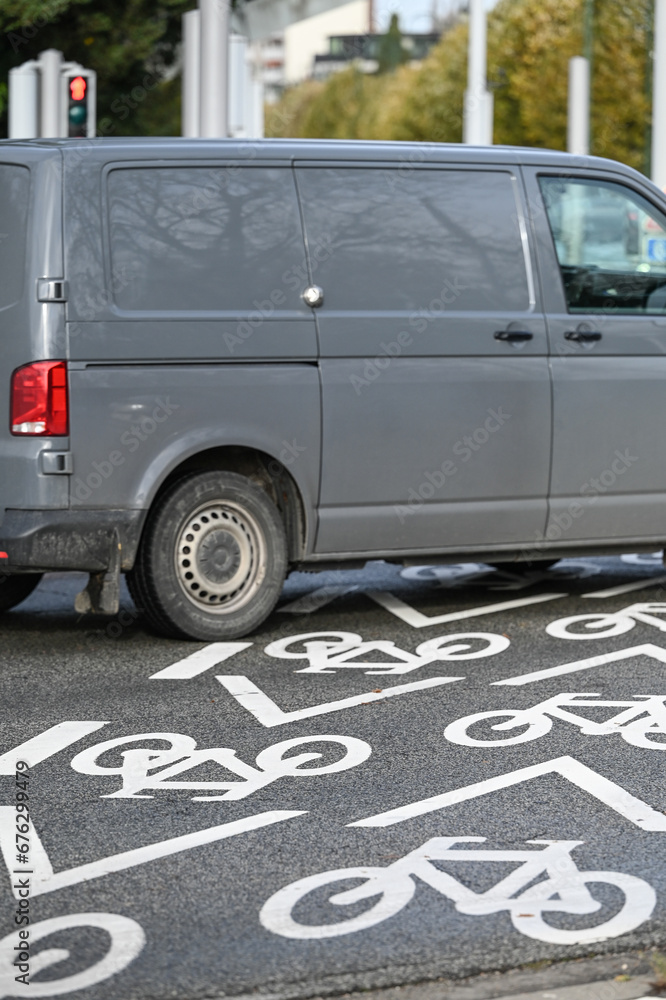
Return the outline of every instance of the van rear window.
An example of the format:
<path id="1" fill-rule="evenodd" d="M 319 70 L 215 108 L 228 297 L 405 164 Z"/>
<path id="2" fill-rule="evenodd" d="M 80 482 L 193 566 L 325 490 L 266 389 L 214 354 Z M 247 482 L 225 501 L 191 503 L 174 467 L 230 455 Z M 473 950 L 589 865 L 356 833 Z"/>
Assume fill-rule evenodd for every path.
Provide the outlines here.
<path id="1" fill-rule="evenodd" d="M 108 195 L 113 295 L 116 305 L 123 310 L 223 311 L 252 310 L 254 301 L 281 286 L 281 277 L 287 265 L 303 262 L 303 242 L 296 192 L 289 168 L 233 167 L 158 167 L 114 169 L 108 175 Z"/>
<path id="2" fill-rule="evenodd" d="M 0 309 L 8 307 L 20 299 L 23 291 L 24 281 L 30 175 L 28 169 L 19 165 L 0 164 Z"/>

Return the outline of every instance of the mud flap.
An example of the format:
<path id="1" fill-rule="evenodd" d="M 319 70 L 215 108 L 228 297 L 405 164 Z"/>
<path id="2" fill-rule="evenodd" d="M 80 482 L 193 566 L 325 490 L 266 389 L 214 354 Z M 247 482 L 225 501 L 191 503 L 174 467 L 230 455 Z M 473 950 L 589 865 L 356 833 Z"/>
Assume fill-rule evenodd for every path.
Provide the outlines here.
<path id="1" fill-rule="evenodd" d="M 104 572 L 90 572 L 88 583 L 84 590 L 77 595 L 75 601 L 75 611 L 81 614 L 93 614 L 114 615 L 118 613 L 120 601 L 120 578 L 122 546 L 120 540 L 118 531 L 114 530 L 110 546 L 108 567 Z"/>

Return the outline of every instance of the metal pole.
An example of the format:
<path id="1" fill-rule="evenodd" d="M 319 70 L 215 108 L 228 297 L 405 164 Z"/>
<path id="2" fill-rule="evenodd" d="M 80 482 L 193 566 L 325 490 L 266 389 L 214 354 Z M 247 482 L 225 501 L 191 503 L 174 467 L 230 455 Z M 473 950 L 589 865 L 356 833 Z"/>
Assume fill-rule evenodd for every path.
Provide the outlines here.
<path id="1" fill-rule="evenodd" d="M 8 135 L 10 139 L 26 139 L 39 137 L 39 74 L 38 63 L 33 60 L 9 70 L 9 80 Z"/>
<path id="2" fill-rule="evenodd" d="M 593 67 L 594 63 L 593 56 L 594 26 L 594 6 L 595 0 L 584 0 L 583 46 L 583 55 L 587 61 L 588 65 L 588 91 L 587 114 L 588 119 L 587 132 L 587 152 L 591 152 L 592 138 L 591 101 L 591 94 Z"/>
<path id="3" fill-rule="evenodd" d="M 464 143 L 476 145 L 492 145 L 493 115 L 493 98 L 486 88 L 487 64 L 486 13 L 483 0 L 470 0 L 469 9 L 468 81 L 464 105 Z"/>
<path id="4" fill-rule="evenodd" d="M 201 35 L 201 72 L 200 83 L 201 91 L 200 134 L 204 137 L 222 138 L 228 136 L 228 94 L 229 0 L 199 0 Z"/>
<path id="5" fill-rule="evenodd" d="M 39 62 L 41 73 L 40 137 L 61 137 L 62 133 L 60 109 L 61 72 L 63 57 L 62 52 L 54 49 L 49 49 L 39 54 Z"/>
<path id="6" fill-rule="evenodd" d="M 666 0 L 655 0 L 654 40 L 653 81 L 652 138 L 652 161 L 651 172 L 653 180 L 663 191 L 666 187 Z"/>
<path id="7" fill-rule="evenodd" d="M 184 137 L 198 137 L 200 133 L 200 78 L 201 74 L 200 27 L 200 10 L 193 10 L 184 14 L 182 20 L 183 54 L 182 89 L 182 123 L 181 132 Z"/>
<path id="8" fill-rule="evenodd" d="M 568 151 L 574 155 L 584 156 L 589 154 L 589 126 L 590 86 L 589 63 L 586 58 L 578 56 L 570 59 L 569 64 L 568 109 Z"/>

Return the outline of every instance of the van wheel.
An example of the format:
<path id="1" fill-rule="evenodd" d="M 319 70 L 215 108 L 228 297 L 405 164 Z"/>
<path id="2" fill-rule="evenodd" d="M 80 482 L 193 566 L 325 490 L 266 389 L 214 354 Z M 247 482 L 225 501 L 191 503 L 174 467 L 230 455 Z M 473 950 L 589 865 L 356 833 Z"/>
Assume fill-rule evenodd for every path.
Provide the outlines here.
<path id="1" fill-rule="evenodd" d="M 35 590 L 42 578 L 43 574 L 37 573 L 19 574 L 0 577 L 0 613 L 9 610 L 23 602 Z"/>
<path id="2" fill-rule="evenodd" d="M 265 492 L 248 478 L 231 472 L 211 471 L 192 475 L 179 481 L 162 497 L 151 516 L 142 539 L 134 569 L 128 575 L 127 582 L 134 601 L 155 629 L 166 635 L 212 641 L 243 637 L 266 619 L 279 599 L 287 568 L 287 546 L 284 528 L 277 509 Z"/>

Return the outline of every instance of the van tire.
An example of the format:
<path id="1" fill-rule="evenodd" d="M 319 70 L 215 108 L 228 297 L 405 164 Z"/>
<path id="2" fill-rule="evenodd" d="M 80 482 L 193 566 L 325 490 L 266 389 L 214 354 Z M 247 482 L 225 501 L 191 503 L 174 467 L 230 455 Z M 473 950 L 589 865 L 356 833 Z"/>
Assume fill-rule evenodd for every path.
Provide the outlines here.
<path id="1" fill-rule="evenodd" d="M 35 589 L 41 581 L 43 574 L 39 573 L 31 573 L 29 574 L 17 574 L 4 577 L 0 576 L 0 613 L 7 611 L 22 603 Z"/>
<path id="2" fill-rule="evenodd" d="M 248 478 L 232 472 L 214 470 L 191 475 L 175 483 L 159 500 L 149 519 L 138 551 L 136 564 L 126 578 L 135 603 L 155 630 L 166 635 L 208 641 L 231 639 L 246 635 L 261 624 L 271 613 L 280 595 L 287 570 L 287 544 L 285 530 L 278 511 L 264 490 Z"/>

